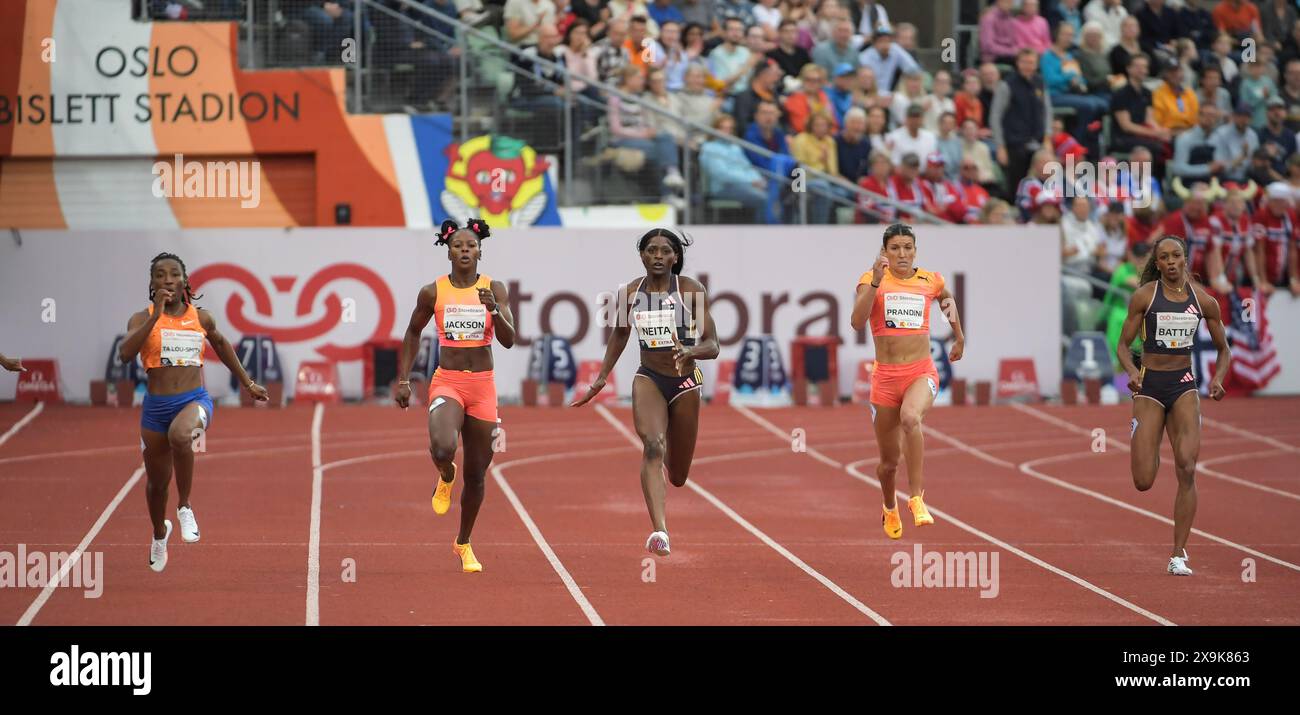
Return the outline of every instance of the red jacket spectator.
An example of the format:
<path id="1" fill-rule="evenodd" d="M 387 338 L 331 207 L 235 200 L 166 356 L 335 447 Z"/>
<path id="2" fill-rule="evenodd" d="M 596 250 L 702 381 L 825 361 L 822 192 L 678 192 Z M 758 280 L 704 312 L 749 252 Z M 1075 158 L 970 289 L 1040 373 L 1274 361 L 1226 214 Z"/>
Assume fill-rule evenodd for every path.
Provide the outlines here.
<path id="1" fill-rule="evenodd" d="M 858 209 L 855 213 L 855 223 L 864 223 L 878 221 L 890 223 L 896 221 L 897 210 L 892 206 L 879 202 L 873 201 L 869 198 L 859 195 Z M 883 183 L 870 174 L 859 179 L 858 185 L 865 189 L 882 197 L 889 195 L 889 178 L 885 179 Z M 868 209 L 873 213 L 867 213 Z"/>
<path id="2" fill-rule="evenodd" d="M 926 173 L 920 183 L 925 210 L 955 223 L 961 223 L 965 217 L 966 211 L 963 201 L 963 193 L 957 183 L 944 178 L 945 160 L 942 154 L 936 152 L 926 157 Z"/>
<path id="3" fill-rule="evenodd" d="M 1152 238 L 1158 233 L 1163 234 L 1161 223 L 1153 221 L 1147 222 L 1137 216 L 1129 216 L 1126 220 L 1126 231 L 1128 238 L 1128 243 L 1130 247 L 1138 243 L 1150 243 Z M 1148 217 L 1152 214 L 1143 214 Z"/>
<path id="4" fill-rule="evenodd" d="M 968 224 L 978 224 L 984 206 L 990 197 L 987 190 L 979 184 L 974 182 L 962 182 L 958 185 L 962 195 L 962 203 L 965 208 L 964 222 Z"/>
<path id="5" fill-rule="evenodd" d="M 1196 280 L 1204 283 L 1210 280 L 1205 274 L 1205 258 L 1215 231 L 1208 213 L 1203 205 L 1198 209 L 1189 210 L 1189 206 L 1185 204 L 1183 208 L 1166 216 L 1163 225 L 1163 234 L 1182 237 L 1186 240 L 1188 252 L 1188 267 Z M 1197 212 L 1201 212 L 1199 216 L 1188 215 Z M 1189 198 L 1188 204 L 1195 203 Z"/>
<path id="6" fill-rule="evenodd" d="M 1247 276 L 1245 256 L 1254 249 L 1253 227 L 1249 213 L 1244 210 L 1235 222 L 1228 218 L 1224 212 L 1220 211 L 1211 216 L 1210 220 L 1213 231 L 1210 250 L 1219 256 L 1225 277 L 1232 286 L 1241 285 Z M 1205 276 L 1207 284 L 1212 283 L 1217 276 Z"/>
<path id="7" fill-rule="evenodd" d="M 1276 286 L 1283 286 L 1287 285 L 1289 253 L 1300 249 L 1300 233 L 1297 229 L 1297 220 L 1294 210 L 1287 208 L 1278 213 L 1271 209 L 1266 199 L 1265 205 L 1260 207 L 1253 217 L 1254 240 L 1262 243 L 1263 263 L 1260 267 L 1263 273 L 1264 279 Z"/>

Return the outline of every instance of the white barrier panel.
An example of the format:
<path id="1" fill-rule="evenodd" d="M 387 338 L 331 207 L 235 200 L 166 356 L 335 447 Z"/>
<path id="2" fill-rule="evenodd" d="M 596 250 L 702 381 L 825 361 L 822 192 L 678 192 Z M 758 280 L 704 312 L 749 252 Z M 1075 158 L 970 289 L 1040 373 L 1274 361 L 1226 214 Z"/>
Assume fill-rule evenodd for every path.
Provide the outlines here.
<path id="1" fill-rule="evenodd" d="M 1266 318 L 1280 370 L 1269 382 L 1265 388 L 1256 392 L 1257 395 L 1293 395 L 1300 394 L 1300 333 L 1300 299 L 1283 290 L 1277 290 L 1268 298 L 1266 308 Z"/>
<path id="2" fill-rule="evenodd" d="M 375 337 L 401 339 L 420 287 L 448 271 L 446 249 L 433 245 L 433 232 L 383 228 L 315 229 L 201 229 L 134 232 L 24 231 L 21 244 L 0 239 L 0 350 L 9 355 L 58 358 L 71 400 L 88 401 L 88 381 L 101 378 L 114 335 L 124 332 L 130 314 L 147 306 L 148 261 L 162 250 L 179 254 L 200 286 L 197 305 L 212 312 L 220 331 L 234 343 L 244 333 L 266 333 L 275 337 L 286 375 L 293 375 L 302 360 L 338 359 L 345 397 L 362 395 L 360 344 Z M 765 227 L 733 226 L 687 229 L 697 243 L 686 251 L 685 273 L 706 283 L 725 358 L 733 358 L 744 335 L 773 334 L 788 360 L 790 339 L 799 334 L 840 336 L 840 393 L 849 394 L 858 361 L 873 356 L 869 336 L 853 334 L 848 324 L 857 281 L 878 254 L 883 227 Z M 955 375 L 972 380 L 995 380 L 1000 358 L 1033 357 L 1041 383 L 1049 391 L 1060 379 L 1059 237 L 1056 227 L 919 227 L 918 265 L 942 273 L 962 310 L 967 339 L 965 357 L 955 365 Z M 576 359 L 600 359 L 604 352 L 604 332 L 598 324 L 598 296 L 645 274 L 634 246 L 641 232 L 566 228 L 505 229 L 485 241 L 481 271 L 508 284 L 522 341 L 512 350 L 495 349 L 497 384 L 503 398 L 516 397 L 527 366 L 527 342 L 546 331 L 571 339 Z M 633 340 L 618 365 L 618 383 L 627 394 L 638 362 Z M 214 360 L 205 367 L 208 387 L 218 397 L 228 392 L 228 373 Z M 950 334 L 938 306 L 932 308 L 933 333 L 940 338 Z M 0 372 L 0 399 L 12 399 L 16 380 Z M 708 380 L 717 369 L 711 361 L 701 364 Z"/>

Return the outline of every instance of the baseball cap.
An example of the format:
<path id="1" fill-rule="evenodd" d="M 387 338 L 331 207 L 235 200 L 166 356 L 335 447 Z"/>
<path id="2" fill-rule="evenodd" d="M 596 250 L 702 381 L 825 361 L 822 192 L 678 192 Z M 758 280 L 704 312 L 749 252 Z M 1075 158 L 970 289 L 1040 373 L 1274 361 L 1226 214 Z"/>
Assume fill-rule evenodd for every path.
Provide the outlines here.
<path id="1" fill-rule="evenodd" d="M 911 117 L 914 116 L 921 116 L 925 113 L 923 107 L 918 103 L 913 103 L 908 106 L 907 112 L 907 116 Z"/>
<path id="2" fill-rule="evenodd" d="M 841 62 L 835 66 L 832 77 L 837 77 L 855 74 L 856 70 L 852 64 L 845 62 Z"/>
<path id="3" fill-rule="evenodd" d="M 1287 106 L 1286 101 L 1279 96 L 1274 95 L 1267 100 L 1266 105 L 1269 108 L 1279 107 L 1284 109 Z"/>
<path id="4" fill-rule="evenodd" d="M 946 161 L 943 155 L 939 152 L 933 152 L 927 155 L 926 160 L 927 166 L 939 166 L 943 167 L 946 166 Z"/>

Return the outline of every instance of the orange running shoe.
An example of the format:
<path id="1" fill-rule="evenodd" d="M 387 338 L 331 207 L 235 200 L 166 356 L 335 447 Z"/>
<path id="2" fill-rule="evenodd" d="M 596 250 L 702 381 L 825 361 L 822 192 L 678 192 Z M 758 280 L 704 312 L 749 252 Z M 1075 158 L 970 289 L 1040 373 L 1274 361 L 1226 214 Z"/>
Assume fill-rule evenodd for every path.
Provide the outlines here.
<path id="1" fill-rule="evenodd" d="M 902 535 L 902 524 L 897 505 L 893 510 L 882 507 L 883 511 L 882 518 L 882 524 L 885 532 L 890 539 L 900 539 Z"/>
<path id="2" fill-rule="evenodd" d="M 432 507 L 435 513 L 439 515 L 446 514 L 450 508 L 457 469 L 454 463 L 452 465 L 452 481 L 443 481 L 440 476 L 437 481 L 437 485 L 432 497 Z"/>
<path id="3" fill-rule="evenodd" d="M 918 526 L 930 525 L 934 524 L 934 519 L 929 513 L 923 501 L 924 489 L 920 495 L 909 498 L 908 502 L 910 511 L 914 514 L 914 525 Z"/>
<path id="4" fill-rule="evenodd" d="M 482 572 L 483 568 L 482 564 L 477 560 L 469 543 L 464 544 L 460 544 L 453 541 L 453 551 L 461 558 L 464 573 L 475 573 Z"/>

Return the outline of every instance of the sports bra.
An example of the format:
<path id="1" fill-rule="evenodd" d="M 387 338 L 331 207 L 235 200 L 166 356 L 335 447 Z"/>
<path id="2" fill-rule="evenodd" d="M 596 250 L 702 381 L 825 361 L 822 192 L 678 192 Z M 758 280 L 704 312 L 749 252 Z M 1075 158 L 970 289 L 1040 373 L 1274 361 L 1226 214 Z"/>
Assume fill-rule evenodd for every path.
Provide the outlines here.
<path id="1" fill-rule="evenodd" d="M 1143 328 L 1143 354 L 1191 355 L 1196 333 L 1203 315 L 1194 288 L 1190 282 L 1184 284 L 1189 296 L 1183 301 L 1172 301 L 1165 296 L 1162 281 L 1157 280 L 1151 302 L 1144 317 Z"/>
<path id="2" fill-rule="evenodd" d="M 672 273 L 668 292 L 652 294 L 646 290 L 644 277 L 639 280 L 631 308 L 632 323 L 636 326 L 641 350 L 655 352 L 668 351 L 674 348 L 672 336 L 675 329 L 678 340 L 685 346 L 693 346 L 696 342 L 697 330 L 692 313 L 680 294 L 678 276 Z"/>
<path id="3" fill-rule="evenodd" d="M 140 354 L 145 370 L 161 367 L 202 366 L 206 331 L 200 323 L 196 306 L 187 303 L 185 312 L 179 316 L 172 316 L 163 311 L 143 344 Z M 151 303 L 147 310 L 152 317 L 154 307 Z"/>
<path id="4" fill-rule="evenodd" d="M 899 280 L 888 270 L 882 278 L 871 310 L 870 319 L 871 332 L 875 336 L 915 335 L 930 335 L 930 310 L 932 301 L 944 292 L 945 281 L 939 273 L 918 269 L 911 277 Z M 874 269 L 862 274 L 858 285 L 870 285 L 874 276 Z"/>
<path id="5" fill-rule="evenodd" d="M 434 318 L 440 346 L 464 348 L 490 346 L 494 333 L 494 322 L 485 305 L 479 301 L 478 288 L 490 289 L 492 280 L 489 276 L 480 274 L 474 284 L 465 288 L 458 288 L 452 285 L 449 275 L 441 276 L 436 283 L 436 298 Z"/>

